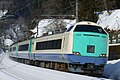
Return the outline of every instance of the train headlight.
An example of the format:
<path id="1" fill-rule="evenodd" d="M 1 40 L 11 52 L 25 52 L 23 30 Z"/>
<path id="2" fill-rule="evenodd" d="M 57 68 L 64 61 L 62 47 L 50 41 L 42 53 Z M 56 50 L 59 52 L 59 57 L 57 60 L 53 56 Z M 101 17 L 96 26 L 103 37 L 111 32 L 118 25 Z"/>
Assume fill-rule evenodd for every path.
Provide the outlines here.
<path id="1" fill-rule="evenodd" d="M 73 52 L 74 55 L 76 55 L 80 56 L 80 53 L 78 52 Z"/>
<path id="2" fill-rule="evenodd" d="M 98 57 L 106 57 L 106 54 L 102 54 Z"/>

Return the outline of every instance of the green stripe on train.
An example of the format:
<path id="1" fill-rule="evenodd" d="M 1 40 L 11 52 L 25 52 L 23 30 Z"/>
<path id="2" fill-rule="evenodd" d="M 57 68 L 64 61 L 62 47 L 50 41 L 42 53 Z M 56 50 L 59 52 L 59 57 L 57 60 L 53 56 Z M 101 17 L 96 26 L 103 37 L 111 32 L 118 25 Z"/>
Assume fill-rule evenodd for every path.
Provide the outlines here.
<path id="1" fill-rule="evenodd" d="M 32 39 L 31 37 L 29 44 L 29 53 L 32 54 Z"/>

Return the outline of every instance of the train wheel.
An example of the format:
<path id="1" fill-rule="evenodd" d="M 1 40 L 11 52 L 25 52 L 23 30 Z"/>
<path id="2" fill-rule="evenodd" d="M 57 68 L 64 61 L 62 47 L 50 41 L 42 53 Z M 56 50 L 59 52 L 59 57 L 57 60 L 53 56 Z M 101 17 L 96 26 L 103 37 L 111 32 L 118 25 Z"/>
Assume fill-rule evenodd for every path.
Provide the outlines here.
<path id="1" fill-rule="evenodd" d="M 37 66 L 39 65 L 37 64 L 39 64 L 37 60 L 35 62 L 34 60 L 34 65 Z"/>
<path id="2" fill-rule="evenodd" d="M 61 65 L 60 63 L 60 69 L 63 71 L 68 71 L 68 66 L 66 64 L 62 63 Z"/>
<path id="3" fill-rule="evenodd" d="M 58 70 L 58 64 L 56 62 L 55 65 L 54 69 L 57 70 Z"/>
<path id="4" fill-rule="evenodd" d="M 55 69 L 54 67 L 55 70 L 68 71 L 68 66 L 66 64 L 62 63 L 55 63 Z"/>
<path id="5" fill-rule="evenodd" d="M 34 65 L 35 63 L 35 61 L 34 60 L 30 60 L 30 65 Z"/>
<path id="6" fill-rule="evenodd" d="M 30 64 L 30 61 L 26 59 L 25 60 L 25 64 Z"/>
<path id="7" fill-rule="evenodd" d="M 49 68 L 52 69 L 53 69 L 53 62 L 50 62 L 49 64 Z"/>
<path id="8" fill-rule="evenodd" d="M 84 70 L 81 69 L 81 65 L 79 65 L 69 64 L 68 67 L 69 65 L 68 69 L 71 73 L 72 72 L 84 73 Z"/>
<path id="9" fill-rule="evenodd" d="M 52 69 L 55 69 L 55 63 L 53 62 L 52 61 L 50 65 Z"/>
<path id="10" fill-rule="evenodd" d="M 43 69 L 45 66 L 45 62 L 40 62 L 40 65 Z"/>
<path id="11" fill-rule="evenodd" d="M 50 68 L 50 63 L 49 62 L 45 62 L 45 68 Z"/>

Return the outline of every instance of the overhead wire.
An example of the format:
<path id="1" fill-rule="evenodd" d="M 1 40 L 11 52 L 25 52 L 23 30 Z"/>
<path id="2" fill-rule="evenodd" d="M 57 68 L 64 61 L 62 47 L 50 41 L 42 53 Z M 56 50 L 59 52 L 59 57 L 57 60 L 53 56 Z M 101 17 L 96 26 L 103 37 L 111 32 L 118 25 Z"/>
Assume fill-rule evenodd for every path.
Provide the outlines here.
<path id="1" fill-rule="evenodd" d="M 10 14 L 15 14 L 21 10 L 29 6 L 36 1 L 34 0 L 31 1 L 31 2 L 17 10 Z M 75 6 L 74 4 L 73 6 L 70 0 L 70 5 L 72 5 L 65 8 L 61 9 L 63 10 L 66 10 L 70 8 Z M 60 10 L 56 10 L 58 11 L 51 12 L 48 14 L 58 13 L 59 12 L 63 12 Z M 56 20 L 46 26 L 43 27 L 47 27 L 47 26 L 52 24 L 56 22 Z M 47 17 L 54 18 L 52 17 L 48 15 Z M 27 14 L 27 13 L 26 12 L 26 14 Z"/>
<path id="2" fill-rule="evenodd" d="M 20 8 L 12 13 L 10 14 L 15 14 L 21 10 L 31 5 L 35 0 L 32 0 L 30 3 L 26 3 L 28 4 Z"/>
<path id="3" fill-rule="evenodd" d="M 36 1 L 34 0 L 31 1 L 31 2 L 17 10 L 10 14 L 15 14 L 21 10 L 29 6 Z M 73 6 L 70 0 L 70 4 L 71 6 L 64 8 L 61 9 L 63 10 L 67 10 L 67 9 L 75 6 L 74 4 Z M 59 12 L 63 12 L 60 10 L 55 11 L 53 13 L 53 11 L 48 14 L 51 14 Z"/>

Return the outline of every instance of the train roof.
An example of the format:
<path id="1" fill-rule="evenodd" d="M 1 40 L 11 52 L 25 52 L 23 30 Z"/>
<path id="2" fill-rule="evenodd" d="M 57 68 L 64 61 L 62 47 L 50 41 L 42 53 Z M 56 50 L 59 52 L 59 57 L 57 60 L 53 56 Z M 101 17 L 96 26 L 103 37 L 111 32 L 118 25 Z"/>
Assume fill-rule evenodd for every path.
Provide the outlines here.
<path id="1" fill-rule="evenodd" d="M 89 25 L 97 26 L 101 27 L 99 25 L 93 22 L 87 21 L 81 21 L 83 22 L 79 22 L 73 25 L 73 26 L 80 25 Z M 62 33 L 50 34 L 49 36 L 49 34 L 38 37 L 34 38 L 31 39 L 34 39 L 46 37 L 57 35 L 66 33 L 64 32 L 60 32 Z M 19 41 L 12 44 L 11 46 L 16 45 L 14 44 L 21 43 L 27 41 L 29 41 L 29 39 L 24 40 L 20 41 Z M 75 27 L 74 26 L 74 28 L 75 28 Z M 72 31 L 72 30 L 71 29 L 71 31 Z"/>
<path id="2" fill-rule="evenodd" d="M 17 44 L 27 42 L 31 39 L 35 39 L 42 38 L 46 38 L 51 36 L 60 35 L 65 34 L 63 33 L 58 33 L 56 34 L 46 35 L 34 38 L 30 38 L 25 40 L 16 42 L 11 45 L 12 46 L 16 45 Z"/>
<path id="3" fill-rule="evenodd" d="M 99 25 L 93 22 L 87 21 L 81 21 L 83 22 L 79 22 L 74 25 L 90 25 L 99 26 Z"/>

